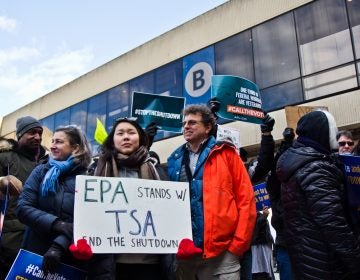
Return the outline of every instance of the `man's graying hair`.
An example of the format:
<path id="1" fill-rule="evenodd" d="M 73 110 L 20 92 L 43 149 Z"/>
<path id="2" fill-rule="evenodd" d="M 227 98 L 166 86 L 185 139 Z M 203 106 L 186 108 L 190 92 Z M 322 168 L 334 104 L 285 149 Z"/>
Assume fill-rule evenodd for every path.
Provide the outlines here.
<path id="1" fill-rule="evenodd" d="M 353 136 L 351 132 L 347 130 L 342 130 L 338 132 L 336 136 L 336 140 L 340 140 L 338 139 L 342 136 L 344 136 L 353 140 Z"/>
<path id="2" fill-rule="evenodd" d="M 184 117 L 190 114 L 201 114 L 203 124 L 205 125 L 209 125 L 211 126 L 211 130 L 208 135 L 214 135 L 214 134 L 216 130 L 216 119 L 212 111 L 204 104 L 199 104 L 197 105 L 190 105 L 184 108 L 183 113 Z"/>
<path id="3" fill-rule="evenodd" d="M 58 132 L 62 131 L 67 135 L 70 145 L 79 145 L 79 151 L 75 154 L 74 155 L 74 162 L 79 163 L 80 163 L 80 166 L 85 167 L 87 168 L 91 161 L 91 154 L 89 146 L 87 141 L 86 138 L 82 132 L 80 128 L 75 125 L 70 125 L 66 126 L 60 126 L 54 130 L 56 131 L 54 132 Z"/>

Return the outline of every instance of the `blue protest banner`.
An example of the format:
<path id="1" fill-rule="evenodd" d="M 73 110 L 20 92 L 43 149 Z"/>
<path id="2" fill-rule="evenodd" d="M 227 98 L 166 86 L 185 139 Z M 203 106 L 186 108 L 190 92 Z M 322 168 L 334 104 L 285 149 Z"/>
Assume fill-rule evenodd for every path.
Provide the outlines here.
<path id="1" fill-rule="evenodd" d="M 20 249 L 18 254 L 5 280 L 23 279 L 30 280 L 44 279 L 61 280 L 79 280 L 86 279 L 86 273 L 83 271 L 71 266 L 63 264 L 60 264 L 58 271 L 55 273 L 46 275 L 41 269 L 42 261 L 43 257 L 28 251 Z"/>
<path id="2" fill-rule="evenodd" d="M 266 182 L 258 184 L 254 186 L 253 187 L 255 196 L 256 206 L 256 211 L 262 211 L 264 207 L 266 207 L 270 208 L 270 201 L 269 196 L 266 190 Z"/>
<path id="3" fill-rule="evenodd" d="M 145 128 L 147 124 L 151 122 L 155 122 L 159 129 L 172 132 L 181 132 L 182 126 L 182 111 L 186 100 L 182 97 L 165 96 L 154 94 L 137 92 L 133 92 L 132 107 L 131 111 L 132 117 L 136 117 L 138 122 L 141 127 Z"/>
<path id="4" fill-rule="evenodd" d="M 220 108 L 217 114 L 221 117 L 225 119 L 235 120 L 261 124 L 264 116 L 262 108 L 262 103 L 260 93 L 257 85 L 254 83 L 244 78 L 227 75 L 215 75 L 212 77 L 211 92 L 212 98 L 216 97 L 220 104 Z"/>
<path id="5" fill-rule="evenodd" d="M 354 226 L 360 229 L 360 156 L 342 155 L 340 157 L 344 165 L 344 170 L 346 178 L 346 185 L 348 205 L 350 211 L 350 215 Z"/>

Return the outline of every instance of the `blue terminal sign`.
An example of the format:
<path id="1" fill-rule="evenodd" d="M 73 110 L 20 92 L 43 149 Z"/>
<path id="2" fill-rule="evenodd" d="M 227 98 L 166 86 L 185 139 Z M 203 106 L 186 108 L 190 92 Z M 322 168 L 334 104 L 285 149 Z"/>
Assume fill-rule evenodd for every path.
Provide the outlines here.
<path id="1" fill-rule="evenodd" d="M 184 87 L 183 91 L 186 101 L 186 105 L 193 104 L 206 103 L 211 97 L 211 78 L 214 73 L 214 47 L 212 46 L 192 54 L 183 58 L 183 67 Z"/>

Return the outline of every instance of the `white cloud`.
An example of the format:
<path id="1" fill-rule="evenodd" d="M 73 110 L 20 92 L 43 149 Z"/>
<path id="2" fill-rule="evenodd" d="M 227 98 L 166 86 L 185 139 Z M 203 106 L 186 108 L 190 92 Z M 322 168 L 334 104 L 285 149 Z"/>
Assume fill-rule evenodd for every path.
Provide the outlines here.
<path id="1" fill-rule="evenodd" d="M 5 67 L 6 64 L 11 63 L 17 61 L 26 61 L 39 56 L 40 54 L 39 50 L 35 48 L 22 47 L 20 48 L 13 48 L 9 50 L 1 50 L 0 48 L 0 69 Z"/>
<path id="2" fill-rule="evenodd" d="M 17 21 L 15 19 L 4 17 L 6 16 L 0 16 L 0 30 L 3 30 L 9 32 L 14 31 L 17 25 Z"/>
<path id="3" fill-rule="evenodd" d="M 29 66 L 25 69 L 9 63 L 6 69 L 0 66 L 0 95 L 2 99 L 7 101 L 5 106 L 0 106 L 0 116 L 3 116 L 50 92 L 84 74 L 89 71 L 94 57 L 91 48 L 83 48 L 83 49 L 72 51 L 68 51 L 54 55 L 46 60 L 34 65 Z"/>

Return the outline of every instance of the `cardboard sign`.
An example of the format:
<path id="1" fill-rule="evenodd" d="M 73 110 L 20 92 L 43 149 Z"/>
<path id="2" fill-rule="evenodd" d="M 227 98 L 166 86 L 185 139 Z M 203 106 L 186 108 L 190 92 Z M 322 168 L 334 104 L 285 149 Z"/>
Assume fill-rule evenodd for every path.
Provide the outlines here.
<path id="1" fill-rule="evenodd" d="M 50 150 L 51 144 L 52 142 L 53 132 L 50 130 L 45 126 L 43 126 L 42 142 L 41 142 L 43 147 L 44 147 L 48 150 Z"/>
<path id="2" fill-rule="evenodd" d="M 177 182 L 137 179 L 133 178 L 82 176 L 77 176 L 76 181 L 74 216 L 74 240 L 86 238 L 94 253 L 176 253 L 181 240 L 185 238 L 192 238 L 189 192 L 189 184 L 185 182 Z"/>
<path id="3" fill-rule="evenodd" d="M 237 148 L 238 150 L 241 146 L 240 137 L 240 130 L 232 128 L 226 127 L 219 125 L 218 124 L 217 133 L 217 140 L 221 141 L 221 140 L 225 139 L 229 139 Z"/>
<path id="4" fill-rule="evenodd" d="M 154 94 L 135 92 L 133 92 L 132 109 L 131 108 L 132 117 L 136 117 L 138 122 L 141 127 L 145 128 L 147 124 L 151 122 L 155 122 L 159 129 L 172 132 L 181 132 L 182 126 L 182 111 L 184 108 L 185 100 L 183 97 L 165 96 Z"/>
<path id="5" fill-rule="evenodd" d="M 242 121 L 261 124 L 264 116 L 262 109 L 262 103 L 260 93 L 257 85 L 249 80 L 240 77 L 224 75 L 214 75 L 212 79 L 211 97 L 216 97 L 219 102 L 220 100 L 220 109 L 217 113 L 219 116 L 226 119 Z"/>
<path id="6" fill-rule="evenodd" d="M 328 108 L 324 106 L 286 106 L 285 109 L 286 119 L 287 123 L 287 127 L 290 127 L 294 129 L 295 132 L 297 124 L 297 123 L 302 116 L 312 111 L 319 110 L 324 110 L 328 111 Z"/>
<path id="7" fill-rule="evenodd" d="M 256 211 L 262 211 L 263 209 L 263 207 L 270 207 L 270 199 L 268 194 L 266 190 L 266 183 L 264 182 L 265 183 L 258 184 L 253 187 L 254 189 L 255 198 L 256 206 Z"/>
<path id="8" fill-rule="evenodd" d="M 86 272 L 65 264 L 60 264 L 57 272 L 52 274 L 50 273 L 46 275 L 41 269 L 42 265 L 43 257 L 28 251 L 20 249 L 18 254 L 5 280 L 23 280 L 52 279 L 74 279 L 81 280 L 86 279 Z"/>

